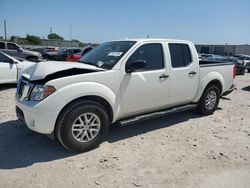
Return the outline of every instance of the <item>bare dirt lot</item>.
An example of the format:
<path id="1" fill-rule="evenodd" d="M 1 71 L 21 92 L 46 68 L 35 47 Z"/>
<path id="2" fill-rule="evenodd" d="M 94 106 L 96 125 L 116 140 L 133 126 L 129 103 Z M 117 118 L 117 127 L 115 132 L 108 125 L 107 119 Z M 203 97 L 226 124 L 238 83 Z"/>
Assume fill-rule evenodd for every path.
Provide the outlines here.
<path id="1" fill-rule="evenodd" d="M 31 131 L 17 121 L 15 114 L 15 105 L 14 100 L 15 86 L 0 86 L 0 187 L 80 187 L 250 187 L 250 72 L 243 76 L 238 76 L 236 80 L 237 90 L 228 96 L 221 99 L 218 110 L 211 116 L 202 117 L 194 110 L 184 112 L 123 127 L 113 125 L 106 141 L 94 150 L 80 154 L 73 153 L 66 150 L 57 142 L 49 139 L 45 136 Z"/>

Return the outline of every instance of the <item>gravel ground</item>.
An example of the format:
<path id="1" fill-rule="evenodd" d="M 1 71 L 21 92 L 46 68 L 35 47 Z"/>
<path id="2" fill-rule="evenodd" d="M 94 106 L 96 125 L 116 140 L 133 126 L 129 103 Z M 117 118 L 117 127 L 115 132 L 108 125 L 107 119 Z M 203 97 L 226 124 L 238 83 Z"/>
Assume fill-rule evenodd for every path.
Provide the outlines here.
<path id="1" fill-rule="evenodd" d="M 15 86 L 0 86 L 0 187 L 62 187 L 179 187 L 250 187 L 250 72 L 245 75 L 237 77 L 236 82 L 238 89 L 228 96 L 221 99 L 218 110 L 211 116 L 202 117 L 194 110 L 184 112 L 123 127 L 112 125 L 108 139 L 96 149 L 82 154 L 72 153 L 66 150 L 57 142 L 49 139 L 45 136 L 31 131 L 17 121 L 14 110 L 14 100 Z"/>

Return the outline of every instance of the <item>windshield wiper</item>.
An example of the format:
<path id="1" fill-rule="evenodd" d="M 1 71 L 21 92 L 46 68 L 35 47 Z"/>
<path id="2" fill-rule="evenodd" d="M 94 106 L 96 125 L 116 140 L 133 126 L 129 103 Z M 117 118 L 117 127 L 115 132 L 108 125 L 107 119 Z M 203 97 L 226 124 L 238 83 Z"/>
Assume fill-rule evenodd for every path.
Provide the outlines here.
<path id="1" fill-rule="evenodd" d="M 90 62 L 82 61 L 78 61 L 78 62 L 90 65 L 94 66 L 98 66 L 94 64 L 93 64 Z"/>

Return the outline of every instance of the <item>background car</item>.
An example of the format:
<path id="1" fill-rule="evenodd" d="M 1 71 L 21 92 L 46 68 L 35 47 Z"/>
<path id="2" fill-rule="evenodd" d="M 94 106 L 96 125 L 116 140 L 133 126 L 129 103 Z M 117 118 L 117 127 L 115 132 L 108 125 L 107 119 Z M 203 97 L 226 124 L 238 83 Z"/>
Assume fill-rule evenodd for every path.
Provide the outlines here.
<path id="1" fill-rule="evenodd" d="M 209 57 L 205 60 L 209 61 L 222 62 L 230 62 L 234 64 L 235 64 L 236 68 L 236 75 L 244 75 L 245 73 L 246 67 L 238 62 L 237 59 L 236 59 L 232 57 L 228 57 L 224 56 L 218 57 L 219 56 L 215 57 Z"/>
<path id="2" fill-rule="evenodd" d="M 250 72 L 250 62 L 246 64 L 246 68 L 249 74 Z"/>
<path id="3" fill-rule="evenodd" d="M 3 53 L 7 54 L 11 56 L 15 56 L 18 57 L 23 58 L 30 61 L 37 62 L 41 61 L 42 57 L 41 53 L 24 49 L 15 43 L 7 42 L 4 41 L 0 41 L 0 51 L 5 52 Z"/>
<path id="4" fill-rule="evenodd" d="M 47 52 L 47 58 L 45 59 L 51 60 L 62 61 L 66 61 L 68 55 L 76 54 L 82 52 L 82 49 L 78 48 L 74 48 L 66 49 L 68 48 L 64 48 L 62 49 L 61 49 L 57 52 Z"/>
<path id="5" fill-rule="evenodd" d="M 238 60 L 238 64 L 239 63 L 245 66 L 249 63 L 250 63 L 250 55 L 239 54 L 237 55 L 236 56 Z"/>
<path id="6" fill-rule="evenodd" d="M 16 59 L 2 52 L 0 52 L 0 84 L 12 83 L 16 83 L 17 81 L 20 77 L 23 70 L 35 64 L 36 63 L 25 60 L 20 59 Z"/>
<path id="7" fill-rule="evenodd" d="M 78 62 L 82 56 L 83 56 L 89 52 L 94 48 L 90 46 L 87 47 L 85 47 L 82 52 L 74 54 L 68 55 L 67 57 L 67 61 L 74 62 Z"/>

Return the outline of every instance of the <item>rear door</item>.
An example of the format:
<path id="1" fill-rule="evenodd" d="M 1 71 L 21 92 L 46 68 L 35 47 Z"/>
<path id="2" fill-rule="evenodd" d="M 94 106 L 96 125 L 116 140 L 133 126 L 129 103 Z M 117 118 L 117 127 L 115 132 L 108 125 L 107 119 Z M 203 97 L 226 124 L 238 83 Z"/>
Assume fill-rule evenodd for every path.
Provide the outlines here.
<path id="1" fill-rule="evenodd" d="M 199 65 L 198 58 L 194 56 L 191 52 L 191 48 L 193 52 L 195 50 L 193 46 L 193 45 L 186 44 L 180 43 L 168 43 L 171 61 L 171 65 L 170 78 L 171 76 L 170 85 L 170 92 L 169 103 L 172 105 L 183 104 L 191 102 L 194 98 L 198 89 L 199 77 Z"/>
<path id="2" fill-rule="evenodd" d="M 0 83 L 15 83 L 17 78 L 17 68 L 16 64 L 12 63 L 11 59 L 3 54 L 1 52 L 0 54 Z"/>
<path id="3" fill-rule="evenodd" d="M 149 43 L 147 44 L 143 44 L 137 48 L 134 52 L 130 57 L 126 63 L 137 61 L 145 61 L 146 67 L 143 69 L 137 70 L 131 73 L 125 73 L 121 81 L 121 95 L 123 111 L 125 115 L 133 115 L 137 113 L 141 113 L 147 111 L 158 109 L 164 106 L 168 105 L 169 87 L 168 70 L 165 68 L 163 47 L 161 43 Z"/>

